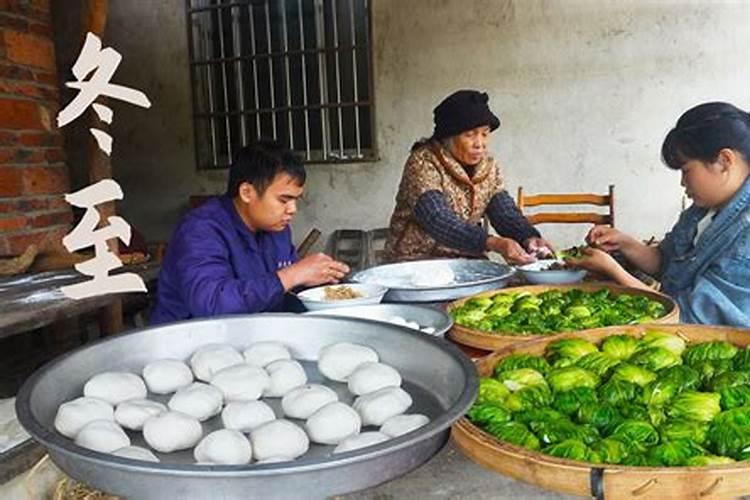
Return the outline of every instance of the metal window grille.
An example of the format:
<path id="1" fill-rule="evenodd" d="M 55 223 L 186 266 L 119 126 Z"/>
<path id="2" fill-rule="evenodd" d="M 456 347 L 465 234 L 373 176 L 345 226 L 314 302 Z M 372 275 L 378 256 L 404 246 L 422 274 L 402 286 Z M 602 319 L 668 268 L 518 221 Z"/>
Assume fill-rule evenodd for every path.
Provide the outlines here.
<path id="1" fill-rule="evenodd" d="M 372 85 L 371 32 L 369 0 L 187 0 L 188 28 L 197 156 L 199 169 L 215 169 L 227 167 L 237 149 L 259 138 L 271 138 L 279 140 L 312 162 L 350 162 L 374 159 L 376 155 L 374 136 Z"/>

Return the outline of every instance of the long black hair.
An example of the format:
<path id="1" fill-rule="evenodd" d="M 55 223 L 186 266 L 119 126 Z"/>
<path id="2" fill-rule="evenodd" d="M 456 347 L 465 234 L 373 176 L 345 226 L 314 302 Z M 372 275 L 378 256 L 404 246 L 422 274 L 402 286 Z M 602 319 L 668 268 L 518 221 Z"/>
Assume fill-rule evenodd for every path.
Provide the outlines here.
<path id="1" fill-rule="evenodd" d="M 689 160 L 697 160 L 707 163 L 711 163 L 716 161 L 721 150 L 726 148 L 734 150 L 740 153 L 746 161 L 750 161 L 750 114 L 728 103 L 722 102 L 709 102 L 694 107 L 684 113 L 679 119 L 676 125 L 667 135 L 662 146 L 662 160 L 670 168 L 678 170 Z"/>
<path id="2" fill-rule="evenodd" d="M 230 168 L 226 194 L 231 197 L 237 197 L 240 185 L 244 182 L 252 184 L 261 197 L 267 188 L 278 174 L 285 173 L 297 181 L 300 185 L 304 185 L 306 178 L 306 172 L 302 160 L 294 153 L 283 146 L 279 142 L 268 140 L 262 140 L 242 148 L 237 152 Z"/>

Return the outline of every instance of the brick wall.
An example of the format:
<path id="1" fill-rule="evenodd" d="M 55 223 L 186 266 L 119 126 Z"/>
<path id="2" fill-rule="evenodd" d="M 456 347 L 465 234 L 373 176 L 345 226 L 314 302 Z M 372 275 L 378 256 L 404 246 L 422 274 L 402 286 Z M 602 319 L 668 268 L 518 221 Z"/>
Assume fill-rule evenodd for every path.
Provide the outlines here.
<path id="1" fill-rule="evenodd" d="M 50 14 L 49 0 L 0 0 L 0 256 L 20 255 L 31 243 L 41 244 L 43 249 L 56 250 L 61 248 L 61 239 L 70 229 L 73 214 L 62 196 L 69 188 L 69 173 L 65 161 L 62 136 L 55 124 L 55 117 L 59 107 L 59 100 Z"/>

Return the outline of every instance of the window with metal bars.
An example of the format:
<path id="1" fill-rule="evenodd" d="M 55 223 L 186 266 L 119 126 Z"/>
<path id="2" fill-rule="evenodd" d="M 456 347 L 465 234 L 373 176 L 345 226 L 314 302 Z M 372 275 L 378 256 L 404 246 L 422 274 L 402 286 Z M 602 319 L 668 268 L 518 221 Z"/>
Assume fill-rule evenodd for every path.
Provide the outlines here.
<path id="1" fill-rule="evenodd" d="M 197 163 L 199 169 L 227 168 L 237 149 L 259 138 L 275 138 L 301 154 L 310 162 L 351 162 L 375 159 L 372 85 L 371 32 L 369 0 L 187 0 L 191 77 L 193 92 Z"/>

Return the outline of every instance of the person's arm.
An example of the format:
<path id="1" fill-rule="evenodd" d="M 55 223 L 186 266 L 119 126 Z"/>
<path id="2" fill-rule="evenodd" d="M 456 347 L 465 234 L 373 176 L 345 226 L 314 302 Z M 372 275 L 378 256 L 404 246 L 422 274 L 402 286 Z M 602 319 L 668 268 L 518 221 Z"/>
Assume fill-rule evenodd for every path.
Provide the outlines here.
<path id="1" fill-rule="evenodd" d="M 452 210 L 441 192 L 434 190 L 425 193 L 419 198 L 414 210 L 415 217 L 422 228 L 434 239 L 443 245 L 473 253 L 478 254 L 488 251 L 499 253 L 508 261 L 515 264 L 521 264 L 533 261 L 532 257 L 528 255 L 518 243 L 509 238 L 488 235 L 481 227 L 462 221 Z"/>
<path id="2" fill-rule="evenodd" d="M 448 204 L 443 194 L 437 190 L 432 190 L 420 195 L 414 208 L 414 216 L 421 227 L 434 239 L 442 245 L 480 255 L 486 248 L 488 235 L 481 227 L 464 222 L 456 215 Z"/>
<path id="3" fill-rule="evenodd" d="M 566 259 L 568 262 L 574 265 L 605 276 L 619 284 L 625 286 L 647 290 L 651 290 L 650 287 L 628 272 L 609 254 L 603 250 L 592 248 L 587 248 L 583 250 L 583 257 Z"/>
<path id="4" fill-rule="evenodd" d="M 181 233 L 170 244 L 178 247 L 180 254 L 176 261 L 176 267 L 182 298 L 193 317 L 204 317 L 224 314 L 261 312 L 270 308 L 281 300 L 285 290 L 276 272 L 261 272 L 249 279 L 238 279 L 231 265 L 229 251 L 217 229 L 208 224 L 203 224 L 191 230 Z"/>
<path id="5" fill-rule="evenodd" d="M 498 234 L 504 237 L 511 238 L 522 245 L 531 238 L 541 238 L 540 234 L 526 218 L 517 206 L 515 202 L 505 189 L 494 194 L 489 203 L 486 210 L 486 214 L 491 224 Z"/>
<path id="6" fill-rule="evenodd" d="M 648 274 L 655 275 L 659 273 L 662 265 L 662 252 L 659 248 L 648 246 L 634 238 L 611 227 L 607 226 L 595 226 L 589 232 L 586 238 L 587 242 L 593 247 L 609 252 L 618 250 L 627 258 L 629 262 Z"/>

